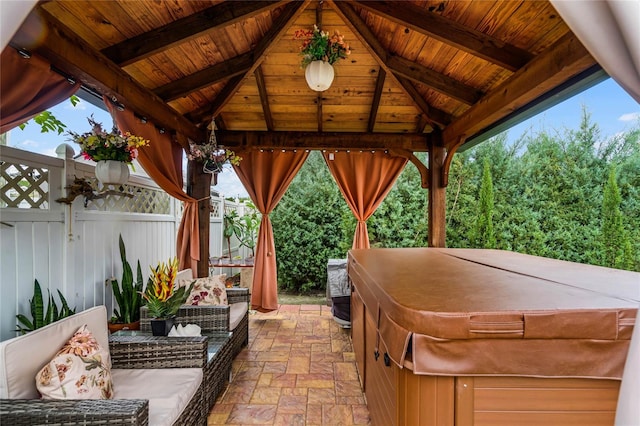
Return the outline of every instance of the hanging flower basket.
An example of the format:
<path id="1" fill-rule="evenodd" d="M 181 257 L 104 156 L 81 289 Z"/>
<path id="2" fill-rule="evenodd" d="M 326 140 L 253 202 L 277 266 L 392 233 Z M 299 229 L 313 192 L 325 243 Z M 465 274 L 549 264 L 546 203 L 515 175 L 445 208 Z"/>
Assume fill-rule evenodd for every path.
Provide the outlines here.
<path id="1" fill-rule="evenodd" d="M 334 78 L 334 71 L 332 65 L 340 59 L 344 59 L 351 53 L 349 45 L 345 43 L 342 35 L 337 31 L 330 37 L 328 32 L 322 31 L 314 24 L 314 29 L 311 31 L 297 30 L 295 34 L 295 38 L 305 40 L 300 48 L 302 59 L 301 65 L 305 69 L 305 78 L 310 88 L 315 91 L 324 91 L 328 89 L 332 83 Z"/>
<path id="2" fill-rule="evenodd" d="M 216 174 L 223 171 L 223 165 L 227 163 L 238 165 L 242 158 L 236 155 L 233 151 L 219 147 L 216 140 L 214 130 L 212 127 L 211 135 L 208 143 L 202 144 L 197 144 L 189 140 L 189 152 L 187 156 L 189 161 L 195 161 L 202 164 L 204 173 Z"/>
<path id="3" fill-rule="evenodd" d="M 307 65 L 305 72 L 305 76 L 307 83 L 312 90 L 317 91 L 326 91 L 331 85 L 334 78 L 334 71 L 332 65 L 322 60 L 316 60 Z"/>
<path id="4" fill-rule="evenodd" d="M 98 180 L 104 185 L 121 185 L 127 182 L 129 175 L 128 167 L 138 155 L 138 148 L 150 144 L 144 138 L 132 135 L 128 132 L 122 133 L 115 127 L 112 132 L 107 132 L 102 128 L 102 124 L 95 121 L 92 116 L 87 119 L 92 128 L 90 132 L 79 134 L 71 131 L 67 132 L 72 141 L 79 144 L 83 158 L 96 162 L 95 174 Z"/>
<path id="5" fill-rule="evenodd" d="M 99 160 L 95 167 L 95 174 L 97 179 L 104 185 L 121 185 L 127 182 L 130 174 L 127 164 L 123 162 L 114 160 Z"/>

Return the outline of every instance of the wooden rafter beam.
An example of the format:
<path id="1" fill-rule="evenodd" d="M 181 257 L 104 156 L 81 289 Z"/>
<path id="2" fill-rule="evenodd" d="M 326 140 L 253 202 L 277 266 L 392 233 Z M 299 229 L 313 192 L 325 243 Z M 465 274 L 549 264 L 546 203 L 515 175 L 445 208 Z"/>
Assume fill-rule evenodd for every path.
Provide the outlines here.
<path id="1" fill-rule="evenodd" d="M 206 87 L 213 85 L 238 75 L 244 75 L 250 70 L 253 63 L 253 54 L 250 52 L 217 64 L 180 79 L 173 81 L 158 88 L 154 89 L 155 93 L 166 102 L 180 98 Z"/>
<path id="2" fill-rule="evenodd" d="M 417 158 L 413 152 L 402 150 L 392 149 L 388 151 L 392 155 L 401 157 L 406 158 L 416 167 L 420 175 L 421 179 L 421 187 L 425 189 L 429 188 L 429 171 L 427 167 Z"/>
<path id="3" fill-rule="evenodd" d="M 256 69 L 254 73 L 256 80 L 259 94 L 264 116 L 268 131 L 273 131 L 274 127 L 273 120 L 270 108 L 268 97 L 264 80 L 264 77 L 261 66 Z"/>
<path id="4" fill-rule="evenodd" d="M 581 72 L 596 64 L 595 60 L 570 31 L 549 48 L 537 56 L 524 67 L 513 75 L 500 86 L 489 92 L 475 105 L 470 108 L 443 130 L 443 140 L 447 148 L 453 146 L 462 134 L 471 137 L 501 119 L 516 111 Z"/>
<path id="5" fill-rule="evenodd" d="M 385 72 L 397 82 L 400 86 L 404 88 L 406 93 L 416 104 L 422 113 L 428 118 L 430 122 L 439 124 L 445 126 L 451 121 L 451 116 L 445 112 L 429 105 L 415 89 L 410 92 L 399 81 L 395 76 L 392 69 L 387 64 L 389 54 L 359 15 L 348 2 L 329 0 L 336 12 L 356 35 L 369 51 L 374 58 Z"/>
<path id="6" fill-rule="evenodd" d="M 516 71 L 532 59 L 533 55 L 526 51 L 444 17 L 408 2 L 404 2 L 401 8 L 391 2 L 373 1 L 356 1 L 357 5 L 371 12 L 447 44 L 452 45 L 473 55 L 484 59 L 512 71 Z"/>
<path id="7" fill-rule="evenodd" d="M 268 132 L 246 131 L 217 131 L 216 136 L 219 144 L 227 148 L 234 149 L 246 148 L 251 149 L 286 149 L 291 150 L 298 149 L 321 150 L 388 150 L 392 149 L 401 150 L 407 150 L 413 152 L 427 152 L 428 135 L 424 134 L 370 133 L 320 132 Z"/>
<path id="8" fill-rule="evenodd" d="M 217 116 L 235 93 L 246 76 L 254 72 L 256 68 L 260 65 L 272 47 L 274 40 L 279 40 L 295 20 L 305 9 L 311 0 L 303 0 L 289 3 L 283 7 L 281 13 L 262 39 L 258 43 L 252 53 L 253 57 L 251 67 L 243 74 L 231 79 L 226 85 L 222 92 L 218 95 L 212 104 L 205 110 L 200 110 L 197 115 L 205 117 Z"/>
<path id="9" fill-rule="evenodd" d="M 42 8 L 36 8 L 30 14 L 12 41 L 12 45 L 29 50 L 47 59 L 55 67 L 77 79 L 84 85 L 93 89 L 110 98 L 124 99 L 127 107 L 158 125 L 185 135 L 196 141 L 204 140 L 206 135 L 203 131 L 163 102 L 159 97 L 136 81 L 129 75 L 100 52 L 95 49 Z M 41 37 L 42 28 L 47 28 L 47 37 Z"/>
<path id="10" fill-rule="evenodd" d="M 285 3 L 285 1 L 245 1 L 241 2 L 224 2 L 145 33 L 103 49 L 102 53 L 120 66 L 125 66 L 148 57 L 154 54 L 203 35 L 215 30 L 244 20 Z"/>
<path id="11" fill-rule="evenodd" d="M 210 121 L 212 116 L 217 118 L 220 114 L 213 114 L 211 105 L 208 105 L 192 111 L 185 116 L 190 119 L 189 120 L 196 123 L 206 123 Z M 226 99 L 232 96 L 236 92 L 237 88 L 244 79 L 245 75 L 239 75 L 230 79 L 219 93 L 217 97 Z"/>
<path id="12" fill-rule="evenodd" d="M 397 56 L 390 56 L 387 61 L 387 65 L 395 74 L 426 85 L 435 90 L 447 96 L 469 105 L 473 105 L 482 97 L 482 93 L 474 88 L 443 74 L 434 71 L 422 65 Z"/>
<path id="13" fill-rule="evenodd" d="M 386 76 L 386 71 L 382 68 L 380 68 L 376 82 L 376 87 L 374 93 L 371 109 L 369 115 L 368 126 L 367 128 L 368 132 L 373 132 L 374 130 L 377 114 Z"/>

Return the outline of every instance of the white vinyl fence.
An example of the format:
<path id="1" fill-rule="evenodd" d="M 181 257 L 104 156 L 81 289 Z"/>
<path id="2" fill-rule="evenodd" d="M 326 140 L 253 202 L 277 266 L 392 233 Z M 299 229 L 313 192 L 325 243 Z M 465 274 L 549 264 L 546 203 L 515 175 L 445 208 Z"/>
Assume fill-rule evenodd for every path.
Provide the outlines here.
<path id="1" fill-rule="evenodd" d="M 34 279 L 40 283 L 46 300 L 49 291 L 60 306 L 57 290 L 61 291 L 71 307 L 79 311 L 104 303 L 109 313 L 113 310 L 112 291 L 104 282 L 112 276 L 121 281 L 122 269 L 117 239 L 122 235 L 126 248 L 128 260 L 135 274 L 136 264 L 139 259 L 144 277 L 148 277 L 149 267 L 176 255 L 176 236 L 182 210 L 181 203 L 169 196 L 147 177 L 132 175 L 127 183 L 120 187 L 102 188 L 95 178 L 93 165 L 73 160 L 73 148 L 62 144 L 58 149 L 58 159 L 0 145 L 0 341 L 15 336 L 16 314 L 21 313 L 30 318 L 29 301 L 33 295 Z M 212 197 L 210 256 L 218 256 L 227 249 L 222 237 L 222 213 L 231 208 L 242 209 L 243 205 Z M 74 184 L 74 178 L 82 179 L 91 185 L 93 190 L 78 196 L 69 204 L 56 201 L 62 197 L 64 188 Z M 119 192 L 105 195 L 104 190 Z"/>

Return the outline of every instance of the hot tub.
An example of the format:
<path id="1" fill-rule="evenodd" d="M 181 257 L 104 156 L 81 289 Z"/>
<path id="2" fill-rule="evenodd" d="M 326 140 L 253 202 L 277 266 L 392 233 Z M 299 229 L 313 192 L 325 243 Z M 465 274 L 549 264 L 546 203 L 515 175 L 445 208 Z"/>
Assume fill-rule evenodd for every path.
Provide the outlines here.
<path id="1" fill-rule="evenodd" d="M 432 425 L 613 424 L 620 381 L 640 298 L 640 274 L 495 250 L 421 248 L 352 250 L 349 254 L 348 273 L 354 288 L 351 300 L 352 339 L 359 372 L 374 425 Z"/>

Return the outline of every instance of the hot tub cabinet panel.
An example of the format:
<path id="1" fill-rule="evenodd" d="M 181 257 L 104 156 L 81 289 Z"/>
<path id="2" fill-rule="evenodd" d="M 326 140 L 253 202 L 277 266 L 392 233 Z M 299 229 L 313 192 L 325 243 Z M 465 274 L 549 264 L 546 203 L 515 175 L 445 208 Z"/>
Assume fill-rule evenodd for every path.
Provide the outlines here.
<path id="1" fill-rule="evenodd" d="M 640 274 L 493 250 L 431 249 L 386 249 L 354 250 L 349 253 L 348 269 L 352 290 L 352 340 L 361 382 L 366 395 L 373 425 L 427 425 L 431 426 L 504 425 L 613 425 L 620 381 L 640 298 Z"/>
<path id="2" fill-rule="evenodd" d="M 558 426 L 613 425 L 620 381 L 614 380 L 533 378 L 525 377 L 458 377 L 456 381 L 456 425 L 494 426 L 533 425 Z"/>

